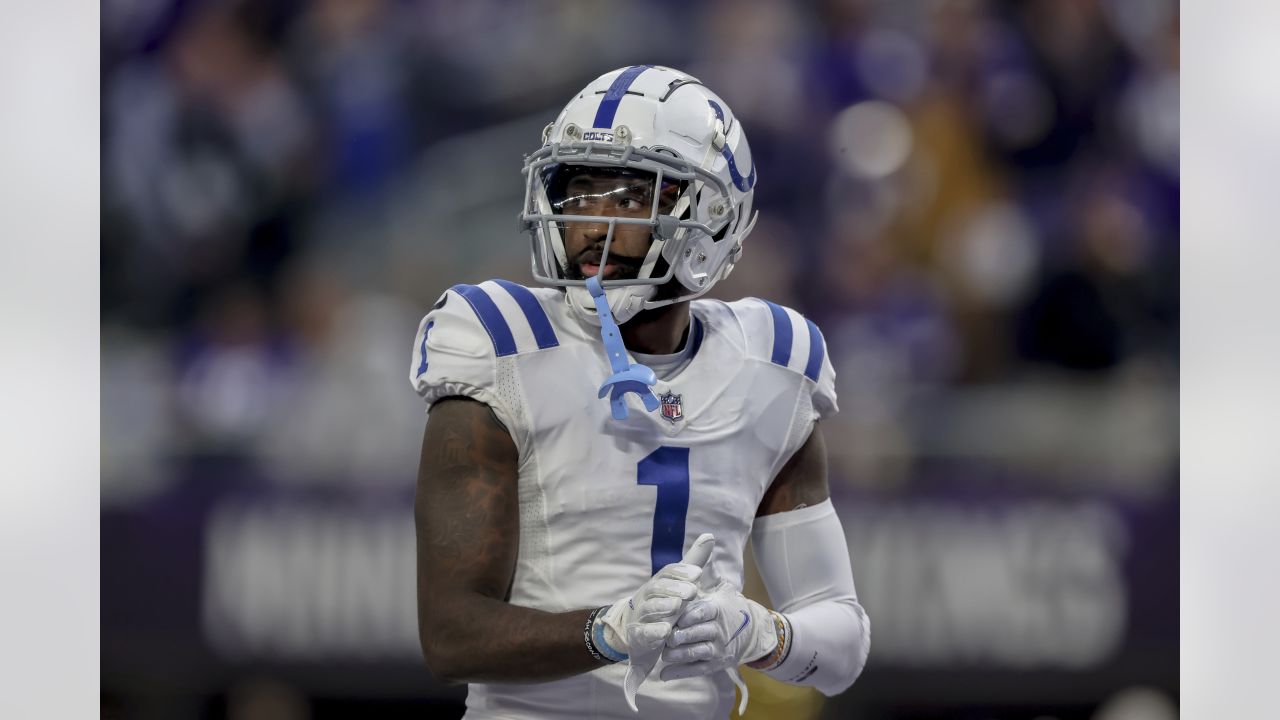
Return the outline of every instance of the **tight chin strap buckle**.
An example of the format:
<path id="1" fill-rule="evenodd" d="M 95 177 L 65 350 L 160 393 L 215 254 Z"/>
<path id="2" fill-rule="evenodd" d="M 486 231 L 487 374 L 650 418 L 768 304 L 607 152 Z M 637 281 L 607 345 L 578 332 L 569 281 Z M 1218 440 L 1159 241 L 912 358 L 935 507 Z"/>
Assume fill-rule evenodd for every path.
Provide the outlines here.
<path id="1" fill-rule="evenodd" d="M 598 398 L 604 398 L 607 393 L 610 397 L 612 416 L 615 420 L 624 420 L 629 416 L 625 400 L 626 393 L 635 393 L 650 413 L 659 407 L 659 401 L 650 389 L 656 382 L 656 375 L 652 369 L 642 364 L 628 364 L 625 347 L 617 325 L 614 320 L 599 277 L 588 278 L 586 285 L 593 299 L 600 322 L 601 337 L 614 374 L 599 387 Z"/>

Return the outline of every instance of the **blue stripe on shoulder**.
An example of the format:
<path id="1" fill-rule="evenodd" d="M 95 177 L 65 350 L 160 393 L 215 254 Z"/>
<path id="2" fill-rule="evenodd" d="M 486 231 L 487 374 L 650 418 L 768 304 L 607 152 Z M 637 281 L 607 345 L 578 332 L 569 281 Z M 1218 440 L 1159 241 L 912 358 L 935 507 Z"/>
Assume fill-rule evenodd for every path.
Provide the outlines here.
<path id="1" fill-rule="evenodd" d="M 810 342 L 808 359 L 803 375 L 817 383 L 825 354 L 823 338 L 819 329 L 815 323 L 806 318 Z"/>
<path id="2" fill-rule="evenodd" d="M 545 349 L 559 346 L 558 340 L 547 314 L 537 299 L 529 289 L 515 283 L 502 279 L 493 280 L 514 298 L 519 305 L 530 325 L 539 349 Z"/>
<path id="3" fill-rule="evenodd" d="M 515 354 L 517 350 L 515 341 L 509 326 L 498 307 L 483 289 L 477 286 L 461 284 L 450 288 L 462 297 L 470 305 L 489 335 L 494 346 L 496 356 L 501 357 Z"/>
<path id="4" fill-rule="evenodd" d="M 775 364 L 787 366 L 790 361 L 793 335 L 791 319 L 782 307 L 766 300 L 762 300 L 768 307 L 771 313 L 773 321 L 774 337 L 771 360 Z"/>
<path id="5" fill-rule="evenodd" d="M 639 65 L 629 67 L 614 80 L 604 95 L 599 106 L 593 122 L 593 128 L 611 129 L 620 102 L 635 79 L 646 70 L 654 67 L 650 65 Z"/>

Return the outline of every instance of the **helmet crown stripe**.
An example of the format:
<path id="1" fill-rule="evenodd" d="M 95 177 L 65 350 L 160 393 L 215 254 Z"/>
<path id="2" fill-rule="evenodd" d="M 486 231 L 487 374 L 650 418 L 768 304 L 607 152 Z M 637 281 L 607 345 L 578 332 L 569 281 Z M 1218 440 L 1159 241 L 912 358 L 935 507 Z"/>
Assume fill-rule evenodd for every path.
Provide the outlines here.
<path id="1" fill-rule="evenodd" d="M 620 102 L 635 79 L 647 69 L 652 69 L 653 65 L 640 65 L 629 67 L 614 80 L 602 99 L 593 122 L 593 127 L 601 129 L 611 129 Z"/>

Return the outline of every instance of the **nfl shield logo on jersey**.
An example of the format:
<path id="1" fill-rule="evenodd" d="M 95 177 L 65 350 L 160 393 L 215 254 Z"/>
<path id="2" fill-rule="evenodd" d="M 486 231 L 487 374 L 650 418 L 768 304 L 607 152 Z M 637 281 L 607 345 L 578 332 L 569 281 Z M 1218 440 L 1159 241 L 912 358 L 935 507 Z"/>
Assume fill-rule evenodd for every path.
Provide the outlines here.
<path id="1" fill-rule="evenodd" d="M 664 418 L 673 423 L 678 422 L 683 419 L 682 402 L 682 396 L 669 392 L 659 396 L 661 413 Z"/>

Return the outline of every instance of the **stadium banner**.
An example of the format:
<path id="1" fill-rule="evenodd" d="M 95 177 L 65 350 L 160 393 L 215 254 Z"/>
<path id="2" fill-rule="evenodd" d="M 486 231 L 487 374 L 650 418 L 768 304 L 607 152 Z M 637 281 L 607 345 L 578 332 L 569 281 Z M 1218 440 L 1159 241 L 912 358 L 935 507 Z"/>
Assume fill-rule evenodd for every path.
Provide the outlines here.
<path id="1" fill-rule="evenodd" d="M 945 493 L 839 495 L 836 499 L 850 547 L 861 600 L 873 621 L 873 651 L 855 699 L 862 706 L 917 701 L 924 688 L 934 704 L 1015 703 L 1058 696 L 1102 698 L 1130 685 L 1155 685 L 1176 693 L 1178 633 L 1177 498 L 1138 501 L 1108 496 L 952 491 Z M 102 582 L 103 685 L 180 683 L 191 677 L 215 678 L 250 668 L 276 671 L 305 690 L 331 690 L 335 672 L 351 695 L 458 695 L 463 691 L 430 681 L 418 646 L 412 490 L 401 488 L 278 488 L 265 483 L 224 483 L 194 478 L 165 495 L 129 508 L 103 510 L 102 564 L 114 570 Z"/>

